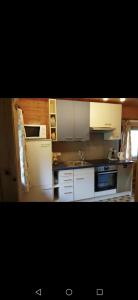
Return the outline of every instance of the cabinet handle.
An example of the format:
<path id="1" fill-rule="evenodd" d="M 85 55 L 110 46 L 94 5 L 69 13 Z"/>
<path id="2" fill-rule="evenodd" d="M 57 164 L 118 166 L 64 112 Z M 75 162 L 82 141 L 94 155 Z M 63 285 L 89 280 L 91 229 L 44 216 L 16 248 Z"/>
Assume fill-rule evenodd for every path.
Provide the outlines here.
<path id="1" fill-rule="evenodd" d="M 84 180 L 86 178 L 76 178 L 76 180 Z"/>
<path id="2" fill-rule="evenodd" d="M 111 174 L 117 174 L 119 172 L 117 171 L 108 171 L 106 172 L 100 172 L 96 174 L 99 175 L 105 175 L 108 174 L 106 175 Z"/>
<path id="3" fill-rule="evenodd" d="M 65 140 L 72 140 L 74 138 L 70 137 L 66 137 Z"/>
<path id="4" fill-rule="evenodd" d="M 64 188 L 73 188 L 73 186 L 64 186 Z"/>
<path id="5" fill-rule="evenodd" d="M 111 123 L 107 123 L 103 125 L 111 126 Z"/>
<path id="6" fill-rule="evenodd" d="M 67 175 L 72 175 L 72 173 L 66 173 L 62 174 L 66 176 Z"/>
<path id="7" fill-rule="evenodd" d="M 72 179 L 65 179 L 67 180 L 63 180 L 66 182 L 72 181 Z"/>
<path id="8" fill-rule="evenodd" d="M 66 192 L 63 194 L 72 194 L 72 192 Z"/>

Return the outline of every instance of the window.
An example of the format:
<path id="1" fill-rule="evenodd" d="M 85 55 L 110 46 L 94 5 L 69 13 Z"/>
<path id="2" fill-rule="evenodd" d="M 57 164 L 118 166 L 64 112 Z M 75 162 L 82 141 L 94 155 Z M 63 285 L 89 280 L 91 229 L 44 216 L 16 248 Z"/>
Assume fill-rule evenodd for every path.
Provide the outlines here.
<path id="1" fill-rule="evenodd" d="M 132 129 L 131 132 L 131 147 L 132 157 L 133 159 L 137 159 L 138 157 L 138 129 Z"/>

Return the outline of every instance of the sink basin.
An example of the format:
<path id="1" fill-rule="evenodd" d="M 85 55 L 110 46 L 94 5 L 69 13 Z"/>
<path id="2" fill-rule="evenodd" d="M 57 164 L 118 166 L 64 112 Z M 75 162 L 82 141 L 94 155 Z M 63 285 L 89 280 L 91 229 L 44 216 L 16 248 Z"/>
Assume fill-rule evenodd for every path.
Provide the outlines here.
<path id="1" fill-rule="evenodd" d="M 64 165 L 70 167 L 75 167 L 84 166 L 88 166 L 91 164 L 89 162 L 83 161 L 68 161 L 64 162 Z"/>

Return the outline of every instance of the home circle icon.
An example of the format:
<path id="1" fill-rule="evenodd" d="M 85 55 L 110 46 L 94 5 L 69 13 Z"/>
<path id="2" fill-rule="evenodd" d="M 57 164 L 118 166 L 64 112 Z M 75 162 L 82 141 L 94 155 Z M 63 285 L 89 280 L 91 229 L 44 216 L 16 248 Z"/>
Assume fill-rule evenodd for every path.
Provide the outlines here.
<path id="1" fill-rule="evenodd" d="M 66 296 L 72 296 L 73 292 L 73 290 L 71 289 L 66 289 Z"/>

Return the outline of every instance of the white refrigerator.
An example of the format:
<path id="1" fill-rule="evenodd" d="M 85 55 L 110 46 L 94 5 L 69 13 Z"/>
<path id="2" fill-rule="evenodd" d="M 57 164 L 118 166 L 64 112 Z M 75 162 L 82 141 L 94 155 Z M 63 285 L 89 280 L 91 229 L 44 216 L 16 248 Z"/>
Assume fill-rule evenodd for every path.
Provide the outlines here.
<path id="1" fill-rule="evenodd" d="M 46 202 L 53 201 L 53 190 L 52 185 L 53 185 L 52 164 L 52 144 L 51 140 L 36 138 L 32 139 L 34 138 L 29 139 L 29 137 L 26 141 L 27 154 L 28 166 L 30 181 L 30 189 L 29 193 L 24 193 L 26 194 L 25 199 L 27 201 L 37 202 L 38 201 Z"/>

